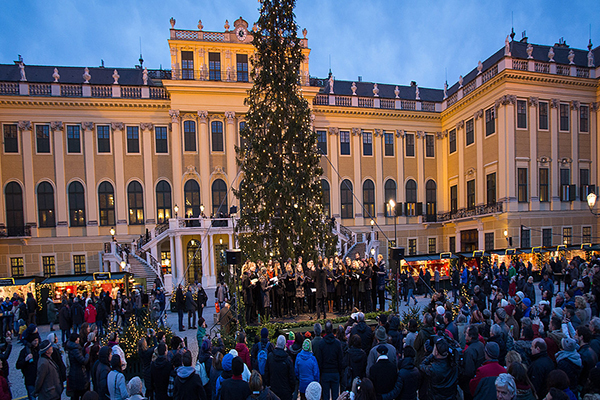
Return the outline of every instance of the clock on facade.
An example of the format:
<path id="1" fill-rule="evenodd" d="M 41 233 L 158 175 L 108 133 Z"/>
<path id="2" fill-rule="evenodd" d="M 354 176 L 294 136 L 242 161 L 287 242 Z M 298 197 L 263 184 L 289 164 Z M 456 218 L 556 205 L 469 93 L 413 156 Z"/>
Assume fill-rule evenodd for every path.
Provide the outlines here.
<path id="1" fill-rule="evenodd" d="M 246 29 L 243 27 L 241 26 L 237 28 L 235 32 L 237 37 L 240 41 L 244 41 L 246 39 L 247 33 Z"/>

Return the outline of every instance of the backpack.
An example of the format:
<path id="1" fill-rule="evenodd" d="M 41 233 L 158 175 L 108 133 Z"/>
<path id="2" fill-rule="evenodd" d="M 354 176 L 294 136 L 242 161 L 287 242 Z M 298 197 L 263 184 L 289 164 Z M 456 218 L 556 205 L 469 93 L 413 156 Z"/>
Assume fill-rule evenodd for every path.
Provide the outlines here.
<path id="1" fill-rule="evenodd" d="M 346 350 L 344 356 L 344 363 L 346 366 L 343 371 L 340 377 L 340 381 L 341 387 L 345 390 L 351 390 L 352 386 L 353 376 L 353 370 L 352 368 L 348 350 Z"/>
<path id="2" fill-rule="evenodd" d="M 260 345 L 260 349 L 258 353 L 257 358 L 258 368 L 261 375 L 264 375 L 265 371 L 265 367 L 267 359 L 268 353 L 267 355 L 268 343 L 263 349 L 263 344 L 261 341 Z"/>
<path id="3" fill-rule="evenodd" d="M 210 379 L 207 374 L 205 363 L 197 361 L 196 365 L 195 366 L 196 373 L 200 376 L 202 383 L 203 387 L 204 386 L 208 383 Z"/>

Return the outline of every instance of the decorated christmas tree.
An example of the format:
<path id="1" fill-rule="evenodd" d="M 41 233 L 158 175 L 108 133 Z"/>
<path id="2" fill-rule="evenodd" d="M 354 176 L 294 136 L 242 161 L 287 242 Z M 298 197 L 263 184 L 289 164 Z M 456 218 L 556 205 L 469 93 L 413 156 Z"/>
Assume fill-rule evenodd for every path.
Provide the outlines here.
<path id="1" fill-rule="evenodd" d="M 320 177 L 323 171 L 320 165 L 321 155 L 317 147 L 317 136 L 311 127 L 311 112 L 308 102 L 303 97 L 300 82 L 300 68 L 304 57 L 294 18 L 294 0 L 261 0 L 260 15 L 253 41 L 256 51 L 252 61 L 251 77 L 254 84 L 246 100 L 248 108 L 245 127 L 240 133 L 242 145 L 237 150 L 237 158 L 243 174 L 243 180 L 235 193 L 242 205 L 238 227 L 240 245 L 245 257 L 251 259 L 312 257 L 319 253 L 331 251 L 334 241 L 330 224 L 323 211 Z"/>

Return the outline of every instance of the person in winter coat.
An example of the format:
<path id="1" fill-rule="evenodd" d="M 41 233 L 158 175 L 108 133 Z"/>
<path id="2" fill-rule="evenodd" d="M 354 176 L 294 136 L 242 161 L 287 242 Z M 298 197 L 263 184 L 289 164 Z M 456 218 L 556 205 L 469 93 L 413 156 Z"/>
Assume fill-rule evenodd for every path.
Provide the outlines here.
<path id="1" fill-rule="evenodd" d="M 394 388 L 391 392 L 386 393 L 381 396 L 381 400 L 417 400 L 417 394 L 420 384 L 421 376 L 418 369 L 414 366 L 414 359 L 416 355 L 416 351 L 410 346 L 404 348 L 404 358 L 399 361 L 397 378 Z"/>
<path id="2" fill-rule="evenodd" d="M 196 329 L 196 320 L 197 322 L 196 316 L 197 304 L 194 299 L 192 290 L 190 285 L 185 295 L 185 307 L 188 314 L 188 325 L 189 329 Z"/>
<path id="3" fill-rule="evenodd" d="M 328 400 L 331 398 L 335 400 L 339 395 L 340 376 L 343 369 L 343 353 L 341 343 L 333 334 L 333 325 L 331 321 L 327 321 L 325 325 L 325 336 L 315 351 L 315 355 L 318 363 L 320 374 L 320 383 L 322 387 L 322 400 Z"/>
<path id="4" fill-rule="evenodd" d="M 246 336 L 244 332 L 240 332 L 238 335 L 237 339 L 237 343 L 235 347 L 235 349 L 238 353 L 238 355 L 244 362 L 247 365 L 249 369 L 252 368 L 250 354 L 249 350 L 246 344 Z"/>
<path id="5" fill-rule="evenodd" d="M 139 377 L 135 376 L 129 381 L 127 385 L 127 389 L 129 396 L 128 400 L 147 400 L 147 397 L 144 397 L 143 390 L 143 385 L 142 381 Z"/>
<path id="6" fill-rule="evenodd" d="M 532 341 L 531 350 L 531 362 L 528 369 L 528 375 L 536 392 L 540 398 L 544 398 L 547 392 L 546 379 L 549 373 L 555 369 L 554 363 L 547 353 L 547 346 L 545 341 L 541 338 L 537 338 Z"/>
<path id="7" fill-rule="evenodd" d="M 70 333 L 72 320 L 71 319 L 71 312 L 67 301 L 63 299 L 62 305 L 59 311 L 59 327 L 62 333 L 62 343 L 65 344 L 68 340 Z"/>
<path id="8" fill-rule="evenodd" d="M 113 355 L 119 355 L 121 364 L 122 366 L 122 371 L 124 371 L 127 367 L 127 362 L 125 357 L 124 352 L 120 346 L 119 347 L 119 342 L 120 340 L 118 335 L 116 332 L 112 332 L 109 337 L 108 346 L 112 349 L 111 351 Z"/>
<path id="9" fill-rule="evenodd" d="M 484 344 L 479 339 L 479 335 L 478 328 L 474 325 L 470 325 L 466 331 L 466 342 L 467 346 L 463 353 L 463 361 L 464 365 L 462 373 L 459 379 L 459 383 L 464 392 L 468 394 L 469 388 L 469 383 L 475 376 L 476 372 L 485 360 Z"/>
<path id="10" fill-rule="evenodd" d="M 220 352 L 216 352 L 216 353 L 212 360 L 212 366 L 211 366 L 208 386 L 211 391 L 210 395 L 211 399 L 215 400 L 217 399 L 216 390 L 216 381 L 220 378 L 223 371 L 222 363 L 223 359 L 223 354 Z M 207 391 L 207 398 L 209 394 Z"/>
<path id="11" fill-rule="evenodd" d="M 152 359 L 154 352 L 154 347 L 148 347 L 147 338 L 143 337 L 138 341 L 137 349 L 139 358 L 142 364 L 142 376 L 146 389 L 146 394 L 149 398 L 152 397 L 152 393 L 150 385 L 150 371 Z"/>
<path id="12" fill-rule="evenodd" d="M 21 370 L 24 377 L 24 381 L 29 400 L 33 400 L 34 398 L 33 394 L 35 390 L 35 385 L 39 355 L 39 335 L 29 335 L 25 344 L 19 355 L 16 364 L 16 368 Z"/>
<path id="13" fill-rule="evenodd" d="M 128 393 L 126 385 L 126 380 L 122 372 L 121 358 L 118 354 L 113 354 L 111 360 L 111 370 L 107 377 L 107 383 L 110 399 L 111 400 L 127 400 L 128 396 Z"/>
<path id="14" fill-rule="evenodd" d="M 267 356 L 274 350 L 272 343 L 268 339 L 269 330 L 266 327 L 261 329 L 260 336 L 261 336 L 260 341 L 252 346 L 251 353 L 251 364 L 252 370 L 259 370 L 259 362 L 258 357 L 259 353 L 262 349 L 266 349 Z"/>
<path id="15" fill-rule="evenodd" d="M 202 381 L 199 375 L 195 373 L 195 369 L 192 365 L 192 356 L 190 351 L 185 351 L 182 356 L 182 366 L 177 371 L 177 376 L 174 383 L 174 391 L 173 400 L 190 400 L 194 399 L 201 400 L 206 400 L 206 396 L 202 382 Z"/>
<path id="16" fill-rule="evenodd" d="M 84 321 L 84 309 L 80 303 L 80 299 L 77 297 L 73 300 L 73 304 L 70 310 L 71 311 L 72 331 L 78 334 L 80 328 Z"/>
<path id="17" fill-rule="evenodd" d="M 319 382 L 319 369 L 317 361 L 315 357 L 312 353 L 312 347 L 310 339 L 305 339 L 303 343 L 303 350 L 297 355 L 295 365 L 295 373 L 299 383 L 298 391 L 303 395 L 304 394 L 309 383 L 315 381 Z"/>
<path id="18" fill-rule="evenodd" d="M 231 364 L 231 372 L 232 376 L 222 381 L 221 386 L 221 400 L 246 400 L 251 394 L 250 388 L 248 383 L 242 379 L 242 373 L 244 370 L 244 363 L 240 357 L 233 357 Z"/>
<path id="19" fill-rule="evenodd" d="M 582 369 L 582 363 L 580 354 L 577 351 L 575 339 L 567 338 L 563 338 L 561 342 L 562 350 L 557 353 L 556 352 L 557 368 L 565 372 L 569 378 L 569 387 L 575 394 Z"/>
<path id="20" fill-rule="evenodd" d="M 401 354 L 403 346 L 403 337 L 402 333 L 399 329 L 400 325 L 400 321 L 398 317 L 394 315 L 390 318 L 389 325 L 388 335 L 390 339 L 390 344 L 396 348 L 396 354 Z"/>
<path id="21" fill-rule="evenodd" d="M 485 399 L 492 398 L 494 392 L 495 394 L 495 380 L 501 373 L 505 373 L 507 370 L 498 363 L 500 352 L 499 346 L 493 342 L 488 342 L 485 347 L 485 357 L 486 361 L 477 369 L 475 377 L 470 381 L 469 386 L 470 392 L 474 399 Z"/>
<path id="22" fill-rule="evenodd" d="M 381 345 L 387 348 L 386 356 L 389 360 L 395 367 L 397 364 L 397 356 L 395 347 L 388 343 L 388 336 L 383 326 L 379 326 L 376 330 L 375 334 L 375 338 L 377 342 L 369 352 L 367 358 L 367 365 L 366 369 L 367 373 L 367 377 L 371 378 L 373 380 L 370 374 L 370 370 L 372 366 L 376 363 L 380 355 L 377 349 L 379 345 Z"/>
<path id="23" fill-rule="evenodd" d="M 96 308 L 91 300 L 92 299 L 88 299 L 84 314 L 84 321 L 90 325 L 96 323 L 97 313 L 97 312 Z"/>
<path id="24" fill-rule="evenodd" d="M 110 361 L 111 349 L 107 346 L 103 346 L 100 350 L 98 359 L 92 368 L 92 381 L 94 390 L 99 396 L 99 400 L 108 400 L 110 397 L 108 389 L 107 379 L 110 372 Z"/>
<path id="25" fill-rule="evenodd" d="M 155 400 L 168 400 L 167 391 L 169 382 L 169 378 L 172 368 L 172 364 L 168 361 L 166 356 L 167 352 L 167 347 L 165 343 L 161 342 L 158 346 L 158 357 L 151 363 L 150 374 L 150 380 L 151 382 L 150 387 L 154 396 Z"/>
<path id="26" fill-rule="evenodd" d="M 268 355 L 267 362 L 265 366 L 264 383 L 265 386 L 270 387 L 273 392 L 282 400 L 292 400 L 292 395 L 294 391 L 296 380 L 294 366 L 291 359 L 285 351 L 285 337 L 281 335 L 277 338 L 277 343 L 272 353 Z M 250 379 L 251 387 L 252 388 L 253 373 Z"/>
<path id="27" fill-rule="evenodd" d="M 433 318 L 431 314 L 425 314 L 423 318 L 423 325 L 416 338 L 413 346 L 417 352 L 417 356 L 414 362 L 419 366 L 421 362 L 425 357 L 426 351 L 425 346 L 426 342 L 434 335 L 433 324 Z M 364 343 L 363 346 L 364 349 Z"/>
<path id="28" fill-rule="evenodd" d="M 46 301 L 47 307 L 47 316 L 48 322 L 50 325 L 50 331 L 54 331 L 53 325 L 56 320 L 57 316 L 56 307 L 54 303 L 50 297 L 48 297 Z"/>
<path id="29" fill-rule="evenodd" d="M 455 399 L 457 391 L 458 375 L 457 368 L 453 364 L 449 358 L 449 345 L 445 338 L 437 340 L 434 346 L 432 354 L 425 358 L 419 366 L 419 370 L 428 378 L 428 398 L 433 400 L 450 399 Z"/>
<path id="30" fill-rule="evenodd" d="M 384 394 L 391 392 L 394 388 L 397 377 L 397 373 L 396 364 L 391 361 L 388 357 L 388 349 L 384 344 L 380 344 L 375 348 L 379 356 L 378 356 L 376 363 L 369 369 L 368 377 L 369 376 L 373 384 L 377 396 L 380 397 Z"/>
<path id="31" fill-rule="evenodd" d="M 185 330 L 185 328 L 183 324 L 183 313 L 185 309 L 185 299 L 182 288 L 181 284 L 179 284 L 176 293 L 175 297 L 176 307 L 178 314 L 178 320 L 179 330 L 180 332 Z"/>
<path id="32" fill-rule="evenodd" d="M 68 351 L 69 369 L 67 377 L 68 387 L 73 393 L 72 399 L 79 399 L 89 388 L 89 381 L 86 372 L 86 366 L 89 361 L 89 354 L 84 355 L 80 343 L 79 335 L 72 333 L 68 343 L 67 341 L 66 350 Z"/>
<path id="33" fill-rule="evenodd" d="M 351 336 L 349 341 L 350 345 L 345 356 L 344 364 L 351 374 L 343 373 L 349 377 L 348 382 L 345 382 L 346 385 L 351 386 L 352 381 L 357 377 L 361 379 L 366 377 L 367 356 L 362 348 L 361 341 L 361 337 L 358 335 Z M 350 389 L 350 387 L 346 387 L 346 391 Z"/>
<path id="34" fill-rule="evenodd" d="M 267 386 L 263 385 L 263 379 L 258 371 L 253 371 L 249 383 L 249 388 L 252 394 L 246 400 L 276 400 L 280 398 Z"/>
<path id="35" fill-rule="evenodd" d="M 350 336 L 357 334 L 361 337 L 361 342 L 362 348 L 367 355 L 369 353 L 373 340 L 373 333 L 370 327 L 366 323 L 364 319 L 364 313 L 360 312 L 357 315 L 357 324 L 351 329 Z"/>
<path id="36" fill-rule="evenodd" d="M 204 386 L 206 397 L 209 400 L 212 398 L 212 388 L 210 384 L 210 378 L 212 371 L 213 366 L 212 345 L 210 338 L 206 337 L 202 341 L 199 346 L 200 347 L 196 367 L 204 370 L 205 376 L 209 379 Z M 197 370 L 197 372 L 201 377 L 204 375 Z"/>
<path id="37" fill-rule="evenodd" d="M 3 374 L 4 373 L 3 369 L 4 367 L 1 362 L 0 365 L 0 400 L 12 400 L 12 396 L 7 379 L 6 378 Z"/>
<path id="38" fill-rule="evenodd" d="M 53 348 L 53 352 L 51 354 L 52 359 L 58 367 L 59 372 L 59 376 L 62 383 L 63 383 L 67 380 L 66 367 L 62 358 L 63 351 L 58 342 L 58 338 L 55 333 L 50 333 L 47 338 L 51 344 Z"/>
<path id="39" fill-rule="evenodd" d="M 57 400 L 61 398 L 61 394 L 63 389 L 63 385 L 60 379 L 59 369 L 52 359 L 53 348 L 51 343 L 47 340 L 44 340 L 40 346 L 40 352 L 41 356 L 38 362 L 37 368 L 37 372 L 34 395 L 40 400 Z"/>

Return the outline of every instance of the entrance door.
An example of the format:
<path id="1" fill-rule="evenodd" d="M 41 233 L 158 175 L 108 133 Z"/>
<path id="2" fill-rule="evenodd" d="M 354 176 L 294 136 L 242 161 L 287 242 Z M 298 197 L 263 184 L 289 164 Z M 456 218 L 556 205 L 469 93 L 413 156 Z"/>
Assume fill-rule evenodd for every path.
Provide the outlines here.
<path id="1" fill-rule="evenodd" d="M 461 231 L 461 252 L 470 252 L 478 250 L 478 230 L 476 229 Z"/>

